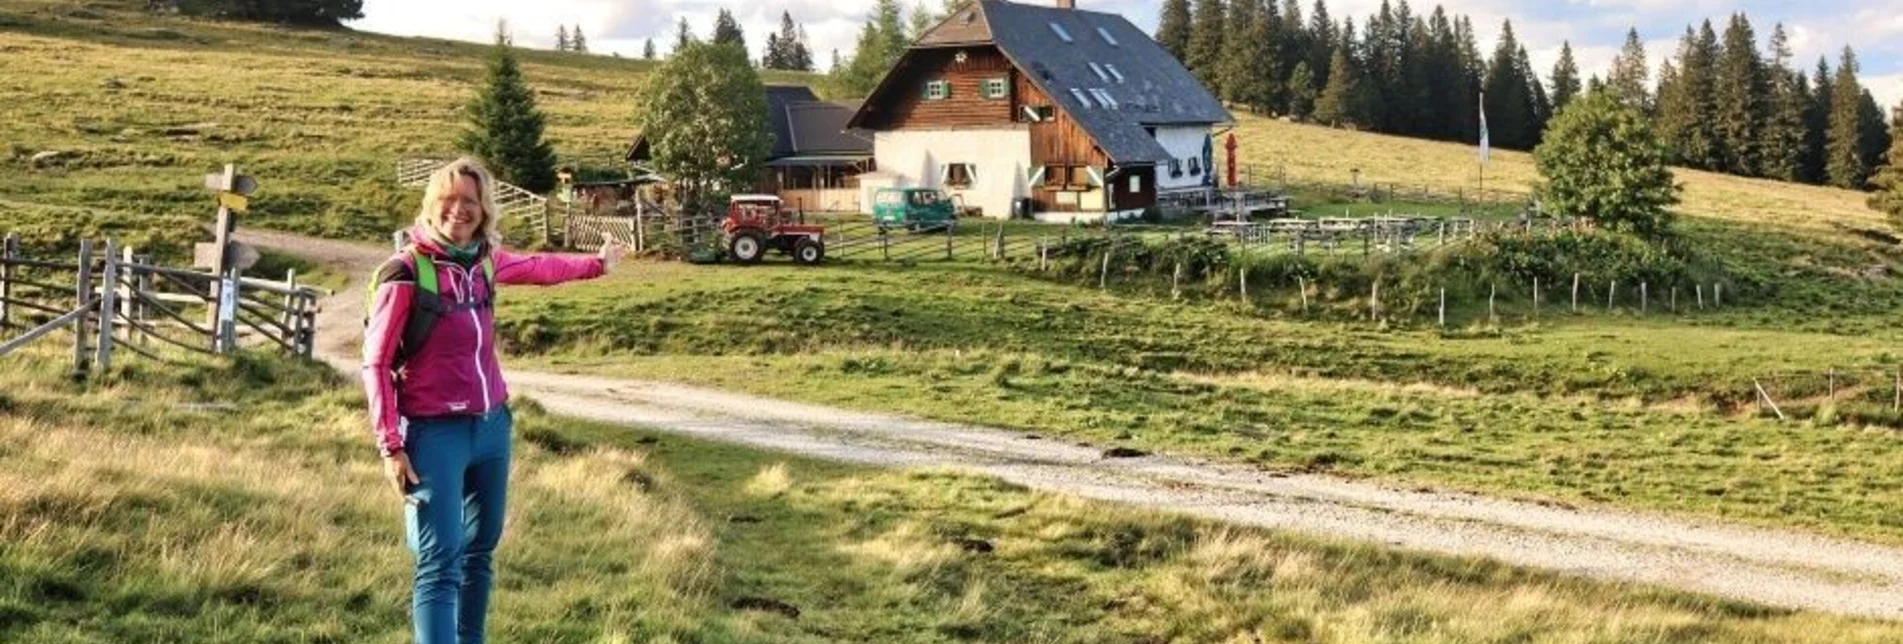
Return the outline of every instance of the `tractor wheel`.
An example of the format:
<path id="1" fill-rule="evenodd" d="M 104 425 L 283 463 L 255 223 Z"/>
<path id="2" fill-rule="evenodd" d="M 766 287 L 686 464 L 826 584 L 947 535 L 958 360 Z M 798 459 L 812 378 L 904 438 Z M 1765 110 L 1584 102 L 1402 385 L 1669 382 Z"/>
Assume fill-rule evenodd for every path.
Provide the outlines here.
<path id="1" fill-rule="evenodd" d="M 751 264 L 759 262 L 764 255 L 765 246 L 758 232 L 744 231 L 733 234 L 728 243 L 729 256 L 741 264 Z"/>
<path id="2" fill-rule="evenodd" d="M 795 242 L 792 252 L 794 260 L 798 263 L 804 265 L 814 265 L 819 263 L 823 260 L 825 252 L 823 243 L 810 237 L 804 237 Z"/>

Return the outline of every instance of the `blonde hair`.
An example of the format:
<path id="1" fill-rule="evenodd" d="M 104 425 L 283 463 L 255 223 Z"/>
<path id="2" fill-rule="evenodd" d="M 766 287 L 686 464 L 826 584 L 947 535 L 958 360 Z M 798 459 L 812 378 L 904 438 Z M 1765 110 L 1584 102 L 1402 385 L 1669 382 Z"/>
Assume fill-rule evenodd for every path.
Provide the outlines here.
<path id="1" fill-rule="evenodd" d="M 442 202 L 454 192 L 457 179 L 463 176 L 471 177 L 477 183 L 479 204 L 482 210 L 482 220 L 476 236 L 492 249 L 500 247 L 501 239 L 499 209 L 496 199 L 494 176 L 478 161 L 469 157 L 463 157 L 449 163 L 431 175 L 425 189 L 421 207 L 414 223 L 437 241 L 443 243 L 449 242 L 446 227 L 442 225 Z"/>

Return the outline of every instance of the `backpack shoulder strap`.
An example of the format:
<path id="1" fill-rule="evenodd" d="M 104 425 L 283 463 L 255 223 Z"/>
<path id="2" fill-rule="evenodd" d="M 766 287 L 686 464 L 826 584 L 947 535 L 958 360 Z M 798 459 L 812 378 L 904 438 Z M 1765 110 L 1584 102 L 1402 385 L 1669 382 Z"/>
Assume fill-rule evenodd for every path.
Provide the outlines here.
<path id="1" fill-rule="evenodd" d="M 416 277 L 417 288 L 427 293 L 434 294 L 439 294 L 438 276 L 433 261 L 427 255 L 411 247 L 408 251 L 412 258 L 412 263 Z"/>
<path id="2" fill-rule="evenodd" d="M 388 259 L 372 273 L 367 283 L 365 299 L 365 322 L 368 323 L 370 312 L 374 307 L 377 290 L 384 284 L 392 282 L 413 282 L 416 278 L 416 272 L 413 266 L 406 262 L 402 254 L 398 254 Z"/>

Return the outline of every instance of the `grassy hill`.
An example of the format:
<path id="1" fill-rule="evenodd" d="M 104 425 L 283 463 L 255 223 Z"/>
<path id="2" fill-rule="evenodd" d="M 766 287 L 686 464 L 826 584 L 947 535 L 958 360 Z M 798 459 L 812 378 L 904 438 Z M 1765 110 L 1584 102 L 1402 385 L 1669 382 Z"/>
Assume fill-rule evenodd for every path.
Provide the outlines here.
<path id="1" fill-rule="evenodd" d="M 1474 560 L 1399 554 L 1373 546 L 1316 541 L 1039 494 L 993 480 L 935 471 L 895 472 L 863 469 L 546 416 L 525 403 L 519 420 L 510 527 L 501 550 L 491 633 L 500 642 L 804 642 L 1617 641 L 1621 642 L 1894 641 L 1903 631 L 1891 624 L 1778 611 L 1631 586 L 1591 583 Z M 399 506 L 380 481 L 353 384 L 319 366 L 254 356 L 160 367 L 138 362 L 105 386 L 79 387 L 64 379 L 52 353 L 21 358 L 0 377 L 0 641 L 407 642 L 408 553 L 402 549 Z"/>

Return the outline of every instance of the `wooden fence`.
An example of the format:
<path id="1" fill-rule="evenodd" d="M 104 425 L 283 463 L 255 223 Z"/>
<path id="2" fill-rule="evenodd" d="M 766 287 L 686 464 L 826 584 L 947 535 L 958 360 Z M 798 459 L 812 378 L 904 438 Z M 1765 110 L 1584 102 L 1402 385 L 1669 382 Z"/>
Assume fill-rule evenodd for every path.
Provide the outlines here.
<path id="1" fill-rule="evenodd" d="M 294 272 L 282 282 L 241 277 L 235 269 L 222 275 L 159 265 L 110 239 L 97 249 L 93 241 L 80 241 L 77 257 L 70 260 L 24 257 L 18 236 L 8 234 L 0 251 L 0 337 L 13 336 L 0 343 L 1 356 L 64 328 L 72 328 L 75 372 L 109 371 L 119 350 L 161 361 L 159 347 L 209 354 L 229 353 L 247 341 L 307 357 L 312 356 L 318 299 L 328 292 L 297 284 Z"/>

